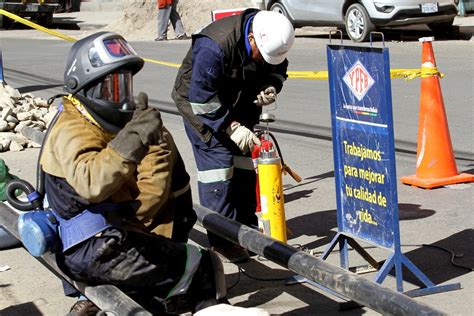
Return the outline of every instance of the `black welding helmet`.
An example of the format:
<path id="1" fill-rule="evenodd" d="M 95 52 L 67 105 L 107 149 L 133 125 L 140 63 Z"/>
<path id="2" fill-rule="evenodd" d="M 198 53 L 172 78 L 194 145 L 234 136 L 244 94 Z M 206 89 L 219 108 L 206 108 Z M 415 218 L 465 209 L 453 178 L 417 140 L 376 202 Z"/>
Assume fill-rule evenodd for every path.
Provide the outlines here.
<path id="1" fill-rule="evenodd" d="M 64 78 L 65 90 L 80 100 L 98 122 L 109 131 L 115 132 L 122 127 L 131 119 L 135 106 L 133 99 L 133 75 L 143 67 L 144 62 L 124 38 L 118 34 L 110 32 L 99 32 L 80 40 L 73 45 L 68 56 Z"/>

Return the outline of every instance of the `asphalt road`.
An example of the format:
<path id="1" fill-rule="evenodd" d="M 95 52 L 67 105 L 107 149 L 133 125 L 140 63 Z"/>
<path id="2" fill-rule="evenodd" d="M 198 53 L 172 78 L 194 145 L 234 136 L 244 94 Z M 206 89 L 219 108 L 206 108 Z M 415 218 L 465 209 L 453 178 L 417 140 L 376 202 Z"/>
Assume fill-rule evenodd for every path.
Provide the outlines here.
<path id="1" fill-rule="evenodd" d="M 278 121 L 269 127 L 283 127 L 294 130 L 296 134 L 276 133 L 286 161 L 304 180 L 298 185 L 289 177 L 284 177 L 287 224 L 292 232 L 288 244 L 303 246 L 319 254 L 337 232 L 336 210 L 328 83 L 324 81 L 289 79 L 279 97 L 275 114 Z M 474 256 L 471 245 L 474 241 L 473 184 L 465 184 L 432 190 L 425 190 L 402 185 L 398 180 L 398 193 L 402 250 L 436 285 L 460 282 L 464 289 L 416 298 L 451 315 L 471 315 L 473 308 L 474 282 L 473 278 Z M 474 173 L 474 106 L 474 42 L 458 35 L 433 43 L 438 69 L 447 75 L 441 82 L 452 142 L 459 171 Z M 22 315 L 27 312 L 32 315 L 63 315 L 73 301 L 62 296 L 59 282 L 20 249 L 0 251 L 0 266 L 8 264 L 12 269 L 0 273 L 0 315 Z M 0 37 L 6 81 L 15 88 L 44 97 L 59 93 L 66 56 L 71 43 L 58 40 L 35 39 L 33 35 L 24 36 L 18 31 L 18 36 Z M 275 314 L 294 315 L 346 315 L 376 314 L 367 308 L 341 312 L 333 298 L 307 285 L 285 286 L 283 280 L 257 281 L 240 273 L 240 280 L 229 292 L 231 302 L 241 306 L 260 306 Z M 416 161 L 416 138 L 418 127 L 418 111 L 420 96 L 420 78 L 409 81 L 394 78 L 392 85 L 397 175 L 414 174 Z M 183 155 L 188 169 L 195 183 L 195 166 L 180 117 L 176 116 L 170 95 L 177 68 L 148 63 L 135 79 L 135 95 L 140 91 L 148 92 L 152 105 L 162 108 L 165 124 L 172 132 Z M 326 54 L 327 35 L 316 34 L 298 37 L 289 55 L 290 70 L 327 70 Z M 385 44 L 389 48 L 391 68 L 419 68 L 421 63 L 421 45 L 416 38 L 431 35 L 423 30 L 406 34 L 402 42 L 393 34 Z M 131 43 L 142 57 L 179 64 L 189 46 L 189 41 Z M 30 149 L 23 152 L 1 154 L 13 172 L 26 179 L 34 180 L 37 150 Z M 292 274 L 267 261 L 255 260 L 242 266 L 248 274 L 266 279 L 284 278 Z M 227 282 L 232 285 L 237 279 L 238 271 L 235 265 L 226 264 Z M 385 250 L 363 245 L 380 262 L 389 256 Z M 192 239 L 199 244 L 207 244 L 201 228 L 193 231 Z M 406 273 L 405 290 L 416 288 L 419 283 Z M 355 265 L 365 262 L 351 251 L 350 260 Z M 395 289 L 394 278 L 388 278 L 382 285 Z M 327 260 L 338 265 L 339 255 L 335 252 Z M 423 244 L 441 247 L 454 252 L 458 256 L 451 260 L 451 254 L 447 251 Z"/>

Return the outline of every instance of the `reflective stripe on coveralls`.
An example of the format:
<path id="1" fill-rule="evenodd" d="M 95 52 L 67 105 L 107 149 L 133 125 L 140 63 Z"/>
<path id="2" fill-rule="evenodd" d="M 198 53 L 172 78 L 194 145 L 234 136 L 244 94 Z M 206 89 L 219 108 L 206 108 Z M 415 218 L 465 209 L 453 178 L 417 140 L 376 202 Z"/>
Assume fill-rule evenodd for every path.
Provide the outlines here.
<path id="1" fill-rule="evenodd" d="M 231 179 L 233 175 L 233 169 L 236 168 L 236 169 L 249 170 L 253 171 L 254 167 L 252 159 L 249 157 L 237 156 L 233 156 L 233 166 L 228 168 L 217 169 L 213 169 L 204 171 L 197 171 L 197 177 L 198 181 L 202 183 L 209 183 L 222 181 L 226 181 Z"/>
<path id="2" fill-rule="evenodd" d="M 210 114 L 216 112 L 222 105 L 217 95 L 208 101 L 210 102 L 202 103 L 190 102 L 192 109 L 193 113 L 196 115 Z"/>

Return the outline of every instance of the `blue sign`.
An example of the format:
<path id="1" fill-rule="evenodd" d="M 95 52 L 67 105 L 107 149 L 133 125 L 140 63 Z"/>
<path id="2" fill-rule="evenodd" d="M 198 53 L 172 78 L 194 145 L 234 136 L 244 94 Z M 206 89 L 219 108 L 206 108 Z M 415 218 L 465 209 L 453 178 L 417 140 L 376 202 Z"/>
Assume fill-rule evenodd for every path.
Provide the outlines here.
<path id="1" fill-rule="evenodd" d="M 393 268 L 395 269 L 397 290 L 403 292 L 402 266 L 406 267 L 424 284 L 424 288 L 408 291 L 407 295 L 417 296 L 451 290 L 460 289 L 460 283 L 444 285 L 436 285 L 401 252 L 398 213 L 398 199 L 397 195 L 391 93 L 389 57 L 388 49 L 356 46 L 328 45 L 327 49 L 335 173 L 337 208 L 338 232 L 321 256 L 324 261 L 337 243 L 341 246 L 340 259 L 342 268 L 348 268 L 348 245 L 350 245 L 366 259 L 375 268 L 379 269 L 375 281 L 381 283 Z M 389 248 L 391 254 L 380 269 L 377 263 L 354 239 L 359 239 L 380 247 Z"/>
<path id="2" fill-rule="evenodd" d="M 399 243 L 398 204 L 397 195 L 391 94 L 389 57 L 387 48 L 329 45 L 327 49 L 330 91 L 331 111 L 336 186 L 338 225 L 339 232 L 385 248 L 392 248 Z"/>

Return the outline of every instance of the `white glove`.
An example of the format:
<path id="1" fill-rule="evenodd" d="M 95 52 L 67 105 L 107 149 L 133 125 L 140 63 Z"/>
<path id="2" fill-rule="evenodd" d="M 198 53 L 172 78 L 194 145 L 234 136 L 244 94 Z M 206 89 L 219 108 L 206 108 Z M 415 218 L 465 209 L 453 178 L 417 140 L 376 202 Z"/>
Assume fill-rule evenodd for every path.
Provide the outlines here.
<path id="1" fill-rule="evenodd" d="M 276 100 L 277 95 L 276 88 L 272 86 L 269 86 L 264 90 L 260 92 L 257 96 L 257 98 L 254 102 L 256 105 L 261 106 L 265 106 L 275 102 Z"/>
<path id="2" fill-rule="evenodd" d="M 249 150 L 253 150 L 254 144 L 261 145 L 259 138 L 250 130 L 244 126 L 243 126 L 238 122 L 232 122 L 230 126 L 226 129 L 226 133 L 230 136 L 231 140 L 239 147 L 243 154 L 247 153 Z"/>

